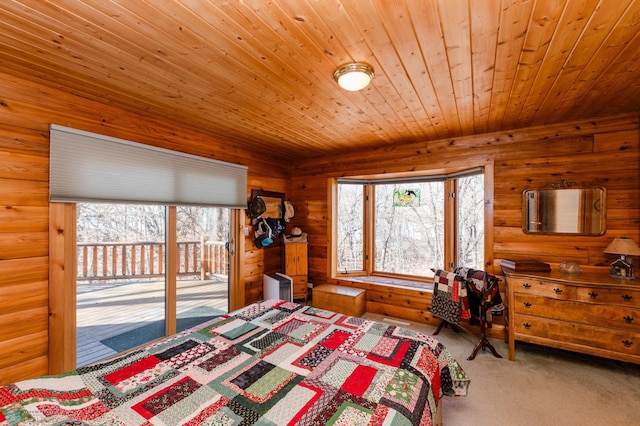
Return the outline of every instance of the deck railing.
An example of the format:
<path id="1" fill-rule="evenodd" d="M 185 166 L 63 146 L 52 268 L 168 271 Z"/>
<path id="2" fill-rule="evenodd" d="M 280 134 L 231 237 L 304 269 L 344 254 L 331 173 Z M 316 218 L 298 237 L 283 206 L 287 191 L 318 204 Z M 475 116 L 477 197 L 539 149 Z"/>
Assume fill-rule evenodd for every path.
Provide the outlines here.
<path id="1" fill-rule="evenodd" d="M 164 262 L 165 244 L 158 242 L 148 242 L 130 243 L 115 242 L 111 243 L 77 243 L 78 272 L 77 280 L 81 281 L 94 280 L 112 280 L 163 277 L 165 271 Z M 178 276 L 200 276 L 202 280 L 217 276 L 223 276 L 228 274 L 228 252 L 224 241 L 209 241 L 203 238 L 202 241 L 190 241 L 177 243 L 178 248 L 177 271 Z"/>

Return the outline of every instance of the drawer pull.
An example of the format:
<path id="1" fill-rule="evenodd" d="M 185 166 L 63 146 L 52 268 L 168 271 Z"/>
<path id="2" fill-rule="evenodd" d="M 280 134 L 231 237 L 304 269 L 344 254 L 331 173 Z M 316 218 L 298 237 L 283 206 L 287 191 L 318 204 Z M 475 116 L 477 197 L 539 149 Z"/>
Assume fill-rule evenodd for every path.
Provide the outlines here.
<path id="1" fill-rule="evenodd" d="M 560 294 L 563 293 L 563 290 L 558 288 L 554 288 L 553 290 L 556 294 Z"/>
<path id="2" fill-rule="evenodd" d="M 523 325 L 526 329 L 530 329 L 532 326 L 532 325 L 528 323 L 524 323 Z"/>
<path id="3" fill-rule="evenodd" d="M 626 321 L 624 322 L 631 324 L 634 319 L 634 318 L 630 316 L 626 316 L 622 318 Z"/>
<path id="4" fill-rule="evenodd" d="M 530 289 L 531 287 L 532 286 L 528 283 L 524 283 L 522 286 L 526 289 Z"/>
<path id="5" fill-rule="evenodd" d="M 628 348 L 632 346 L 633 344 L 633 342 L 628 340 L 623 340 L 622 342 L 624 346 Z"/>
<path id="6" fill-rule="evenodd" d="M 624 301 L 629 302 L 631 301 L 633 297 L 630 295 L 623 295 L 621 296 Z"/>
<path id="7" fill-rule="evenodd" d="M 590 292 L 588 293 L 591 298 L 592 299 L 596 299 L 598 295 L 598 293 L 594 292 Z"/>
<path id="8" fill-rule="evenodd" d="M 524 303 L 525 308 L 529 308 L 533 305 L 532 304 L 528 302 L 524 302 L 523 305 Z"/>

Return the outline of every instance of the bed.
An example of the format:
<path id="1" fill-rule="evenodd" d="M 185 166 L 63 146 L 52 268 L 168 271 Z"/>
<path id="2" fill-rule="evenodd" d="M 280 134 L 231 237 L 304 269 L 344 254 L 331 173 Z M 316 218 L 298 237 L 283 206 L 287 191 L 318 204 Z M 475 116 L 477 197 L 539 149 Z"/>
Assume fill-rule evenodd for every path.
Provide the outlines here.
<path id="1" fill-rule="evenodd" d="M 399 424 L 428 425 L 436 423 L 439 401 L 444 395 L 461 396 L 466 394 L 470 379 L 445 347 L 430 336 L 383 322 L 376 322 L 281 300 L 266 300 L 216 318 L 190 329 L 99 363 L 77 369 L 66 374 L 30 379 L 0 387 L 0 422 L 5 424 L 160 425 L 236 424 L 285 425 L 289 424 L 316 425 Z"/>

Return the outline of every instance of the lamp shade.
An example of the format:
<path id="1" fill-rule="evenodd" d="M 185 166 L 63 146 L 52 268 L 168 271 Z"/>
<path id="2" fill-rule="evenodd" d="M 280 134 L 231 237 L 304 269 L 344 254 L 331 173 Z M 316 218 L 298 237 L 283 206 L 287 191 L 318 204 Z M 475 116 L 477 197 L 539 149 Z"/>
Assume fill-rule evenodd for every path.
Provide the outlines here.
<path id="1" fill-rule="evenodd" d="M 623 255 L 640 256 L 640 248 L 632 239 L 624 237 L 619 238 L 615 238 L 604 251 L 606 253 Z"/>
<path id="2" fill-rule="evenodd" d="M 370 83 L 374 76 L 374 70 L 370 65 L 363 62 L 355 62 L 340 66 L 334 73 L 333 76 L 337 83 L 344 89 L 350 91 L 357 91 L 363 89 Z"/>

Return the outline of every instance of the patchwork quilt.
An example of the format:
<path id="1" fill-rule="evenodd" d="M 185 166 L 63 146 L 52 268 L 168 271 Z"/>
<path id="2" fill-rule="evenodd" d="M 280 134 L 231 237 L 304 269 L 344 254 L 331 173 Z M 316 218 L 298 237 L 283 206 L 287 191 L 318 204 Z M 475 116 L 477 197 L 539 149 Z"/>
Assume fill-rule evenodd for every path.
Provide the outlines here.
<path id="1" fill-rule="evenodd" d="M 157 425 L 240 424 L 279 425 L 429 425 L 433 423 L 438 402 L 443 395 L 465 395 L 470 382 L 464 371 L 443 345 L 428 335 L 384 323 L 366 320 L 276 299 L 250 305 L 144 347 L 62 375 L 40 377 L 0 387 L 0 424 Z"/>

